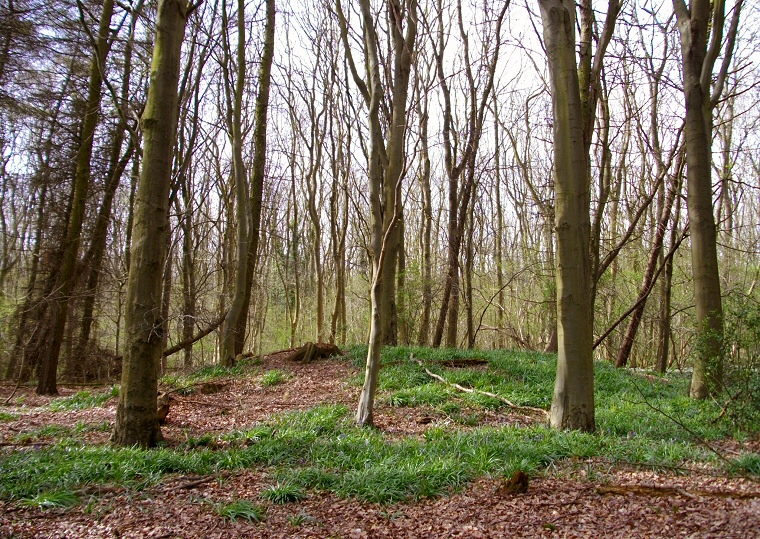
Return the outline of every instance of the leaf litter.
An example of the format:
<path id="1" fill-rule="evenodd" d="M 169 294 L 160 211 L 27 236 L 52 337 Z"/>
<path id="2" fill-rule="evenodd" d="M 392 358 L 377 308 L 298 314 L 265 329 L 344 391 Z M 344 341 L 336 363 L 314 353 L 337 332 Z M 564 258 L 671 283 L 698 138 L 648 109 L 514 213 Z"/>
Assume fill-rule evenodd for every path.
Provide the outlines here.
<path id="1" fill-rule="evenodd" d="M 169 476 L 157 485 L 138 492 L 106 486 L 83 489 L 84 501 L 73 508 L 46 510 L 0 500 L 0 538 L 283 538 L 630 538 L 757 538 L 760 528 L 760 486 L 745 479 L 714 476 L 708 468 L 685 474 L 683 470 L 658 471 L 623 465 L 607 465 L 605 473 L 586 474 L 590 464 L 605 464 L 593 459 L 581 462 L 567 461 L 543 477 L 531 477 L 527 493 L 512 493 L 503 487 L 503 478 L 481 478 L 460 491 L 438 498 L 391 504 L 373 504 L 327 492 L 308 491 L 305 499 L 281 505 L 262 501 L 261 494 L 274 480 L 263 467 L 206 476 Z M 220 380 L 218 391 L 174 395 L 166 424 L 161 428 L 170 445 L 182 443 L 190 437 L 216 436 L 263 421 L 284 411 L 309 409 L 321 404 L 345 404 L 350 407 L 358 400 L 359 387 L 347 381 L 359 372 L 344 360 L 322 360 L 308 364 L 285 362 L 280 354 L 266 357 L 262 369 L 277 369 L 288 374 L 287 382 L 266 388 L 253 375 Z M 51 412 L 47 407 L 52 399 L 35 395 L 31 388 L 22 388 L 7 411 L 12 419 L 0 422 L 0 451 L 13 451 L 24 445 L 51 443 L 45 436 L 21 436 L 51 425 L 79 431 L 87 444 L 107 444 L 116 409 L 116 398 L 92 409 Z M 432 426 L 456 429 L 467 429 L 434 409 L 394 407 L 380 400 L 376 414 L 376 426 L 390 437 L 419 436 Z M 221 517 L 214 505 L 247 499 L 265 508 L 265 521 L 258 523 Z M 483 411 L 478 425 L 526 425 L 535 420 L 518 413 Z M 62 397 L 75 395 L 79 388 L 60 388 Z M 13 388 L 0 386 L 1 398 Z"/>

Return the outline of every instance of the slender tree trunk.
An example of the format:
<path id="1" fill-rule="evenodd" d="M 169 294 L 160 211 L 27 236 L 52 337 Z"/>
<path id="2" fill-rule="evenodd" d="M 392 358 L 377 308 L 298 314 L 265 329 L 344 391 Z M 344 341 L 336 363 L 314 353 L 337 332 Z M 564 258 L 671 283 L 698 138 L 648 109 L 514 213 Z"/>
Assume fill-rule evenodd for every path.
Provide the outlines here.
<path id="1" fill-rule="evenodd" d="M 169 332 L 169 319 L 173 278 L 173 250 L 170 236 L 166 249 L 167 254 L 164 266 L 163 273 L 161 300 L 161 309 L 160 313 L 161 325 L 160 333 L 161 337 L 161 351 L 165 350 L 168 346 Z M 161 357 L 159 375 L 165 374 L 167 370 L 168 358 L 162 355 Z"/>
<path id="2" fill-rule="evenodd" d="M 182 251 L 182 276 L 183 298 L 183 307 L 182 340 L 187 342 L 194 335 L 197 314 L 196 309 L 196 285 L 194 253 L 194 223 L 190 208 L 192 204 L 192 197 L 185 196 L 185 213 L 182 217 L 183 244 Z M 193 368 L 193 347 L 190 343 L 184 350 L 183 366 L 186 370 Z"/>
<path id="3" fill-rule="evenodd" d="M 494 195 L 496 211 L 495 252 L 494 251 L 497 282 L 497 303 L 495 348 L 500 349 L 505 348 L 504 327 L 505 304 L 503 259 L 504 232 L 503 213 L 501 197 L 501 154 L 497 99 L 494 97 L 493 105 L 494 121 L 494 132 L 495 178 Z"/>
<path id="4" fill-rule="evenodd" d="M 397 289 L 397 298 L 398 342 L 404 345 L 409 345 L 409 329 L 408 316 L 406 302 L 407 293 L 406 284 L 406 272 L 405 221 L 402 213 L 399 219 L 399 242 L 397 252 L 398 252 Z"/>
<path id="5" fill-rule="evenodd" d="M 379 376 L 381 347 L 386 333 L 388 321 L 382 318 L 388 314 L 384 308 L 388 299 L 385 290 L 386 286 L 395 289 L 395 277 L 387 283 L 385 265 L 395 266 L 396 261 L 392 254 L 394 243 L 393 234 L 397 234 L 397 222 L 401 212 L 400 195 L 403 166 L 403 152 L 406 129 L 406 104 L 417 29 L 417 1 L 413 0 L 403 6 L 398 0 L 388 0 L 386 7 L 394 23 L 389 28 L 392 44 L 393 83 L 391 124 L 387 131 L 387 148 L 380 119 L 380 107 L 384 94 L 381 83 L 377 33 L 369 0 L 361 0 L 360 5 L 368 81 L 364 81 L 357 71 L 349 45 L 347 23 L 339 0 L 336 4 L 342 39 L 354 81 L 360 90 L 369 110 L 370 148 L 368 156 L 370 220 L 371 290 L 371 318 L 364 384 L 360 396 L 356 419 L 358 425 L 372 425 L 374 401 Z M 406 32 L 402 35 L 402 24 L 406 18 Z M 391 199 L 393 206 L 384 206 Z"/>
<path id="6" fill-rule="evenodd" d="M 663 277 L 661 283 L 661 300 L 658 321 L 658 343 L 656 368 L 659 373 L 666 374 L 669 364 L 669 355 L 671 328 L 671 299 L 673 268 L 673 256 L 667 258 Z M 677 243 L 679 217 L 681 208 L 681 199 L 680 194 L 676 199 L 676 207 L 674 213 L 669 245 L 673 246 Z"/>
<path id="7" fill-rule="evenodd" d="M 133 232 L 133 241 L 126 302 L 126 343 L 123 361 L 122 381 L 112 442 L 118 445 L 147 447 L 154 446 L 162 437 L 157 416 L 157 383 L 162 351 L 161 318 L 160 320 L 162 271 L 167 255 L 167 240 L 170 234 L 169 215 L 169 191 L 172 168 L 173 147 L 176 139 L 180 53 L 190 8 L 185 0 L 159 0 L 155 40 L 151 70 L 151 81 L 141 123 L 144 140 L 142 167 L 136 198 Z"/>
<path id="8" fill-rule="evenodd" d="M 234 90 L 230 88 L 229 68 L 231 60 L 231 48 L 226 37 L 223 33 L 225 84 L 225 90 L 228 109 L 227 121 L 233 157 L 233 175 L 235 186 L 235 196 L 237 239 L 237 261 L 233 294 L 228 312 L 223 326 L 220 363 L 226 366 L 233 366 L 237 355 L 236 344 L 242 338 L 236 333 L 241 330 L 245 332 L 245 323 L 248 313 L 246 297 L 249 257 L 249 245 L 252 239 L 251 212 L 247 173 L 243 158 L 243 123 L 242 119 L 243 97 L 246 80 L 246 63 L 245 4 L 244 0 L 237 0 L 237 60 Z M 226 27 L 226 13 L 222 13 L 223 27 Z"/>
<path id="9" fill-rule="evenodd" d="M 619 368 L 626 366 L 633 346 L 636 335 L 644 313 L 647 299 L 654 285 L 655 273 L 658 263 L 662 257 L 662 249 L 668 222 L 670 221 L 671 211 L 679 189 L 677 185 L 673 185 L 669 191 L 666 199 L 660 209 L 661 211 L 657 224 L 649 259 L 637 300 L 637 305 L 632 314 L 615 364 Z"/>
<path id="10" fill-rule="evenodd" d="M 432 209 L 432 198 L 430 182 L 431 170 L 428 141 L 428 95 L 425 91 L 420 100 L 421 108 L 418 112 L 420 119 L 420 130 L 422 169 L 420 176 L 420 183 L 422 195 L 422 214 L 421 240 L 422 262 L 422 312 L 419 333 L 418 344 L 423 347 L 429 343 L 432 303 L 432 226 L 433 222 Z"/>
<path id="11" fill-rule="evenodd" d="M 235 337 L 235 356 L 242 353 L 245 342 L 247 314 L 249 310 L 251 295 L 257 262 L 260 238 L 262 198 L 266 167 L 267 121 L 271 80 L 271 71 L 274 54 L 275 16 L 275 0 L 266 0 L 266 20 L 263 52 L 259 72 L 259 90 L 256 101 L 254 133 L 253 132 L 254 153 L 251 174 L 249 238 L 248 247 L 248 261 L 246 274 L 245 295 L 242 312 L 236 324 Z"/>
<path id="12" fill-rule="evenodd" d="M 446 346 L 454 348 L 457 344 L 457 338 L 460 290 L 460 251 L 474 188 L 474 162 L 477 157 L 486 108 L 493 88 L 496 65 L 499 59 L 501 26 L 510 2 L 504 2 L 496 18 L 495 24 L 493 53 L 490 57 L 486 56 L 482 65 L 487 71 L 485 84 L 476 84 L 473 72 L 473 64 L 470 60 L 468 36 L 464 28 L 461 1 L 456 2 L 460 36 L 463 42 L 464 68 L 468 86 L 468 103 L 466 139 L 460 161 L 455 163 L 455 145 L 452 140 L 452 133 L 455 129 L 449 86 L 444 70 L 445 36 L 443 18 L 443 3 L 438 1 L 438 42 L 435 52 L 437 73 L 444 104 L 443 128 L 445 169 L 448 177 L 449 191 L 448 195 L 449 217 L 448 221 L 449 241 L 446 278 L 441 307 L 432 344 L 436 347 L 440 346 L 445 325 L 447 327 Z M 459 184 L 461 176 L 467 171 L 460 191 Z"/>
<path id="13" fill-rule="evenodd" d="M 110 156 L 104 196 L 97 216 L 88 251 L 84 257 L 87 274 L 82 319 L 77 347 L 74 357 L 68 357 L 67 370 L 69 365 L 75 366 L 70 375 L 77 376 L 77 370 L 82 371 L 84 358 L 86 358 L 92 325 L 94 321 L 94 307 L 102 269 L 102 263 L 106 248 L 108 232 L 114 199 L 122 177 L 134 153 L 137 142 L 135 136 L 130 136 L 127 148 L 122 156 L 121 150 L 128 128 L 125 109 L 119 115 Z M 133 12 L 124 52 L 121 92 L 120 97 L 124 104 L 128 103 L 131 80 L 133 43 L 139 12 L 139 8 Z"/>
<path id="14" fill-rule="evenodd" d="M 44 395 L 57 395 L 57 369 L 67 318 L 69 298 L 73 289 L 87 199 L 91 179 L 90 166 L 95 132 L 100 111 L 103 74 L 105 70 L 105 61 L 109 46 L 110 23 L 114 7 L 114 0 L 104 0 L 98 30 L 96 50 L 93 54 L 90 65 L 87 102 L 80 135 L 80 145 L 77 153 L 72 206 L 65 238 L 62 260 L 56 292 L 51 304 L 51 324 L 49 336 L 43 342 L 44 349 L 39 363 L 37 393 Z"/>

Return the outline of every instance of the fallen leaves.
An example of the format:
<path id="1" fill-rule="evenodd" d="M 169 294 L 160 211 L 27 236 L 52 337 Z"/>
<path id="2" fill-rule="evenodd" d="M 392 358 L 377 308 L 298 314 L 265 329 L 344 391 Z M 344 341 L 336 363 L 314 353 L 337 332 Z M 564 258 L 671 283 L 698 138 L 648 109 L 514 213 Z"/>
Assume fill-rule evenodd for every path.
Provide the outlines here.
<path id="1" fill-rule="evenodd" d="M 107 486 L 83 488 L 80 493 L 86 501 L 73 509 L 48 511 L 0 502 L 0 538 L 201 538 L 205 539 L 266 538 L 452 538 L 586 538 L 754 538 L 760 528 L 760 502 L 757 485 L 745 480 L 609 466 L 609 472 L 589 479 L 571 469 L 559 469 L 549 477 L 530 477 L 530 481 L 484 478 L 449 496 L 403 504 L 375 505 L 316 491 L 307 491 L 305 500 L 280 505 L 262 501 L 261 494 L 273 481 L 263 468 L 199 476 L 171 476 L 146 491 L 136 492 Z M 323 403 L 343 403 L 353 407 L 360 389 L 345 381 L 357 372 L 347 361 L 324 360 L 307 364 L 287 362 L 280 357 L 268 357 L 260 368 L 281 370 L 291 375 L 283 385 L 267 387 L 257 383 L 255 376 L 220 380 L 217 387 L 188 396 L 175 395 L 163 434 L 172 443 L 181 443 L 190 438 L 216 440 L 224 432 L 253 424 L 281 411 L 310 408 Z M 47 425 L 101 424 L 114 421 L 116 399 L 99 408 L 52 413 L 43 408 L 50 400 L 29 392 L 17 394 L 24 402 L 11 410 L 16 419 L 0 423 L 0 442 L 6 443 L 18 434 Z M 377 426 L 391 437 L 422 435 L 429 428 L 467 429 L 430 409 L 393 407 L 381 403 L 376 410 Z M 266 506 L 266 521 L 259 523 L 225 520 L 214 511 L 214 505 L 244 498 Z M 536 421 L 522 413 L 484 411 L 480 425 L 524 424 Z M 88 443 L 107 443 L 108 431 L 87 432 Z M 62 387 L 63 394 L 76 392 Z"/>

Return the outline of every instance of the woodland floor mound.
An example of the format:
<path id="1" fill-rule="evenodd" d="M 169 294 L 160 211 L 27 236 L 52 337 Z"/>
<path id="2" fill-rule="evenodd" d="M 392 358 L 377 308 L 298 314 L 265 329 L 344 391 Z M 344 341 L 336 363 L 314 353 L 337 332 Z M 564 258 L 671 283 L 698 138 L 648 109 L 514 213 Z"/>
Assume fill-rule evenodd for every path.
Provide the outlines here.
<path id="1" fill-rule="evenodd" d="M 262 490 L 274 481 L 265 467 L 194 477 L 170 474 L 143 490 L 92 486 L 84 502 L 67 509 L 43 509 L 0 501 L 0 538 L 228 538 L 249 537 L 274 538 L 404 538 L 457 537 L 480 538 L 522 537 L 603 538 L 751 538 L 760 531 L 760 485 L 745 479 L 718 477 L 710 470 L 685 474 L 683 470 L 668 472 L 609 465 L 605 471 L 588 474 L 590 460 L 575 459 L 553 467 L 544 477 L 532 478 L 525 494 L 505 494 L 499 478 L 482 478 L 447 496 L 393 504 L 372 504 L 322 491 L 307 491 L 304 499 L 284 504 L 261 501 Z M 174 395 L 163 432 L 170 447 L 184 443 L 191 437 L 215 440 L 221 434 L 260 422 L 284 411 L 309 409 L 317 405 L 343 403 L 351 409 L 357 400 L 360 387 L 354 382 L 360 371 L 344 360 L 321 360 L 306 364 L 286 360 L 283 354 L 264 357 L 256 372 L 277 371 L 283 375 L 283 382 L 264 386 L 259 375 L 216 379 L 216 391 Z M 56 428 L 74 428 L 78 425 L 102 425 L 87 431 L 86 444 L 106 444 L 115 416 L 115 397 L 98 406 L 82 409 L 51 411 L 52 398 L 36 396 L 31 388 L 19 388 L 10 405 L 0 409 L 7 416 L 0 424 L 0 460 L 11 451 L 33 450 L 54 442 Z M 467 429 L 434 409 L 390 406 L 386 401 L 377 404 L 376 426 L 391 439 L 422 436 L 429 427 Z M 245 499 L 256 500 L 265 508 L 265 519 L 259 523 L 220 517 L 219 504 Z M 481 412 L 478 425 L 528 425 L 538 420 L 506 409 Z M 61 397 L 76 395 L 82 387 L 60 387 Z M 13 386 L 0 386 L 0 403 L 10 395 Z M 91 388 L 94 394 L 107 388 Z"/>

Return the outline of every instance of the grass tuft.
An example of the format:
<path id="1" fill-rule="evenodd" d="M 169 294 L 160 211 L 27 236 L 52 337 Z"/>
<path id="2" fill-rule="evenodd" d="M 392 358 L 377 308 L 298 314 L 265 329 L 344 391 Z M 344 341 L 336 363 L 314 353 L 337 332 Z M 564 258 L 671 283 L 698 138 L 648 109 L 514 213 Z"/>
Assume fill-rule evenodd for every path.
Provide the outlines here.
<path id="1" fill-rule="evenodd" d="M 225 520 L 234 521 L 238 519 L 243 519 L 253 523 L 259 523 L 263 521 L 265 517 L 265 509 L 262 507 L 246 499 L 240 499 L 229 502 L 221 502 L 214 505 L 214 511 Z"/>
<path id="2" fill-rule="evenodd" d="M 79 503 L 79 497 L 74 493 L 66 491 L 60 491 L 58 492 L 53 492 L 41 493 L 29 498 L 26 498 L 20 501 L 20 505 L 28 507 L 35 507 L 43 510 L 50 509 L 56 509 L 73 507 Z"/>
<path id="3" fill-rule="evenodd" d="M 287 381 L 291 377 L 286 373 L 277 369 L 273 369 L 266 372 L 261 376 L 261 384 L 265 387 L 269 387 L 282 384 Z"/>
<path id="4" fill-rule="evenodd" d="M 261 497 L 265 500 L 275 504 L 284 504 L 296 502 L 304 500 L 306 498 L 306 494 L 297 486 L 289 483 L 278 483 L 268 487 L 261 492 Z"/>

